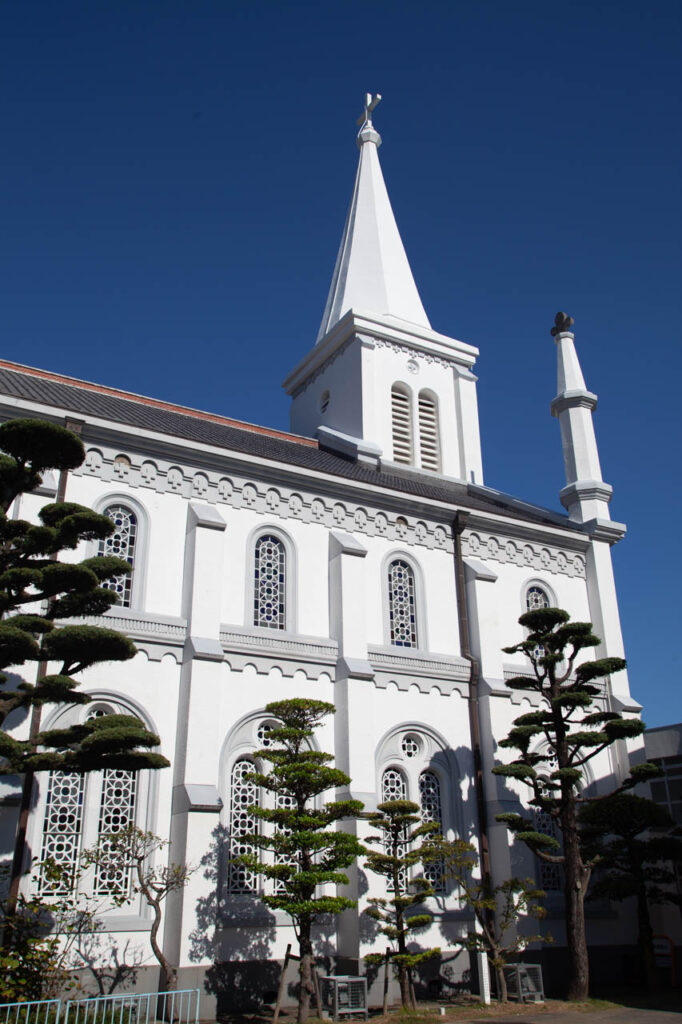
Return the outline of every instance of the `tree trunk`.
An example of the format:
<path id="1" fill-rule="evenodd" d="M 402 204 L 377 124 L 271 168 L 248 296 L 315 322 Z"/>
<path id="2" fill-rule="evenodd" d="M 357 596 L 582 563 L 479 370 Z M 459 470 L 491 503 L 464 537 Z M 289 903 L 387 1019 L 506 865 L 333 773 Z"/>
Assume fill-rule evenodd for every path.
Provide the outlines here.
<path id="1" fill-rule="evenodd" d="M 312 964 L 313 956 L 311 936 L 311 921 L 300 920 L 299 925 L 300 965 L 299 970 L 300 984 L 297 1022 L 301 1024 L 307 1020 L 309 1015 L 311 996 L 313 992 L 312 971 Z"/>
<path id="2" fill-rule="evenodd" d="M 585 926 L 584 903 L 590 872 L 584 865 L 581 856 L 574 801 L 572 799 L 561 813 L 561 819 L 564 848 L 565 883 L 564 887 L 565 905 L 566 936 L 570 968 L 567 998 L 572 1001 L 583 1001 L 588 998 L 589 988 L 589 965 Z"/>
<path id="3" fill-rule="evenodd" d="M 659 987 L 659 978 L 655 963 L 653 947 L 653 930 L 651 924 L 644 880 L 638 877 L 637 902 L 638 932 L 638 943 L 644 967 L 645 982 L 648 989 L 655 989 Z"/>
<path id="4" fill-rule="evenodd" d="M 498 1002 L 508 1003 L 508 994 L 506 980 L 502 966 L 496 966 L 495 970 L 497 990 L 497 996 Z"/>

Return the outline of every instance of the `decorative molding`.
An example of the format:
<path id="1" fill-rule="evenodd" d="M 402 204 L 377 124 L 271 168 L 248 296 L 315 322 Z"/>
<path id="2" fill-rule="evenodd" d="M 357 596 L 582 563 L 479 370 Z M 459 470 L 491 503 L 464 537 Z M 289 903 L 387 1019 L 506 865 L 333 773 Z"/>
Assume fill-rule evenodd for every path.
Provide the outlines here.
<path id="1" fill-rule="evenodd" d="M 458 368 L 458 361 L 455 359 L 449 359 L 426 352 L 405 344 L 400 344 L 396 342 L 381 338 L 372 338 L 374 348 L 386 348 L 396 353 L 405 355 L 412 359 L 425 363 L 442 366 L 447 369 Z"/>
<path id="2" fill-rule="evenodd" d="M 112 448 L 108 452 L 101 446 L 88 448 L 84 465 L 73 471 L 75 475 L 94 476 L 115 487 L 123 483 L 131 489 L 152 489 L 159 493 L 174 494 L 186 500 L 200 499 L 208 505 L 226 505 L 236 509 L 247 508 L 261 515 L 323 525 L 330 529 L 368 536 L 379 536 L 408 545 L 440 549 L 452 554 L 454 545 L 451 527 L 447 524 L 428 522 L 415 516 L 389 512 L 379 508 L 307 492 L 299 488 L 272 486 L 261 480 L 184 467 L 173 461 L 151 460 L 135 454 L 125 455 Z M 144 495 L 140 495 L 139 501 L 144 502 Z"/>
<path id="3" fill-rule="evenodd" d="M 297 387 L 291 393 L 292 400 L 296 398 L 306 390 L 310 386 L 317 381 L 322 374 L 359 338 L 353 334 L 330 355 L 328 359 L 321 363 L 319 367 Z"/>
<path id="4" fill-rule="evenodd" d="M 575 552 L 562 550 L 550 543 L 542 543 L 514 540 L 509 537 L 490 534 L 480 530 L 466 532 L 463 536 L 463 554 L 487 561 L 512 564 L 520 567 L 573 577 L 585 578 L 586 564 L 584 556 Z"/>
<path id="5" fill-rule="evenodd" d="M 390 683 L 395 683 L 400 691 L 406 691 L 415 684 L 423 694 L 437 689 L 444 695 L 450 695 L 455 689 L 464 697 L 468 696 L 471 667 L 469 662 L 463 658 L 428 654 L 410 650 L 409 654 L 372 645 L 368 646 L 368 657 L 375 674 L 374 685 L 384 690 Z"/>

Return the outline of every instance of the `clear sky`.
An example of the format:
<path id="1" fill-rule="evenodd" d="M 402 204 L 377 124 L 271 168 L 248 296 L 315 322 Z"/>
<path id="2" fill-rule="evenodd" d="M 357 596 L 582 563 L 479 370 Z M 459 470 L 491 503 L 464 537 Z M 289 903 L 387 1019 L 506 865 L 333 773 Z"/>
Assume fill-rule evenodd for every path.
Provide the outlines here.
<path id="1" fill-rule="evenodd" d="M 559 308 L 576 316 L 576 341 L 588 386 L 601 396 L 595 419 L 604 477 L 615 488 L 611 514 L 630 529 L 613 552 L 632 687 L 651 726 L 682 720 L 680 630 L 680 110 L 681 10 L 678 0 L 506 0 L 265 2 L 261 0 L 6 1 L 0 8 L 0 93 L 2 106 L 0 312 L 3 357 L 275 427 L 288 427 L 288 402 L 279 382 L 315 341 L 356 169 L 355 124 L 365 90 L 384 94 L 374 120 L 384 139 L 380 160 L 423 303 L 435 329 L 480 347 L 479 396 L 486 484 L 554 508 L 564 481 L 558 425 L 548 411 L 556 390 L 554 345 L 548 331 Z"/>

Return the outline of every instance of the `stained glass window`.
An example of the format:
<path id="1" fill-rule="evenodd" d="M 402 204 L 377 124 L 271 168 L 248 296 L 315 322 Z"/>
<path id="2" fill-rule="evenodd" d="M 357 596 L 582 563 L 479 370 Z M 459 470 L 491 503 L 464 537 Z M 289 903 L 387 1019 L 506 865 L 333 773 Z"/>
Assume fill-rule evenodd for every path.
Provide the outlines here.
<path id="1" fill-rule="evenodd" d="M 442 815 L 440 783 L 438 777 L 433 771 L 424 770 L 419 777 L 420 815 L 423 823 L 434 822 L 442 828 Z M 444 892 L 444 874 L 442 861 L 437 861 L 424 866 L 424 875 L 436 892 Z"/>
<path id="2" fill-rule="evenodd" d="M 254 852 L 254 847 L 248 843 L 245 837 L 257 831 L 258 820 L 249 809 L 258 803 L 258 789 L 255 782 L 247 777 L 254 772 L 254 764 L 245 758 L 236 761 L 232 769 L 230 794 L 231 806 L 229 831 L 230 843 L 230 858 L 228 878 L 228 890 L 233 893 L 252 893 L 256 891 L 256 875 L 244 865 L 234 860 L 233 858 Z"/>
<path id="3" fill-rule="evenodd" d="M 401 558 L 390 563 L 388 570 L 388 593 L 390 636 L 391 643 L 396 646 L 403 647 L 415 647 L 417 643 L 415 588 L 414 574 L 409 564 Z"/>
<path id="4" fill-rule="evenodd" d="M 107 538 L 100 540 L 98 554 L 102 556 L 115 556 L 125 560 L 134 568 L 135 551 L 138 527 L 137 515 L 129 508 L 120 504 L 115 504 L 104 509 L 103 514 L 111 518 L 115 528 L 113 534 Z M 120 603 L 123 607 L 129 607 L 131 603 L 132 587 L 132 573 L 115 577 L 101 584 L 105 588 L 114 590 L 118 594 Z"/>
<path id="5" fill-rule="evenodd" d="M 276 797 L 276 807 L 279 809 L 293 809 L 296 805 L 294 797 L 288 794 L 278 793 Z M 289 857 L 283 853 L 275 853 L 275 864 L 285 864 L 289 862 Z M 275 893 L 282 893 L 286 891 L 286 884 L 284 880 L 275 880 Z M 286 835 L 291 831 L 283 827 L 277 826 L 277 831 Z"/>
<path id="6" fill-rule="evenodd" d="M 528 611 L 551 607 L 547 593 L 541 587 L 533 585 L 528 588 L 526 595 L 526 606 Z"/>
<path id="7" fill-rule="evenodd" d="M 73 875 L 76 869 L 79 855 L 83 820 L 84 792 L 84 778 L 83 774 L 57 771 L 51 771 L 49 777 L 41 856 L 42 861 L 49 859 L 65 871 L 61 883 L 51 880 L 47 871 L 43 871 L 38 883 L 40 892 L 48 894 L 61 894 L 71 891 L 73 884 Z"/>
<path id="8" fill-rule="evenodd" d="M 255 548 L 254 583 L 254 625 L 276 629 L 286 629 L 286 556 L 283 542 L 275 536 L 264 535 L 257 540 Z"/>
<path id="9" fill-rule="evenodd" d="M 128 893 L 130 884 L 130 865 L 120 858 L 113 859 L 109 855 L 110 841 L 106 836 L 118 834 L 135 823 L 135 812 L 137 781 L 137 773 L 122 769 L 108 769 L 103 773 L 98 832 L 98 844 L 102 859 L 97 865 L 94 891 L 99 894 L 124 895 Z"/>

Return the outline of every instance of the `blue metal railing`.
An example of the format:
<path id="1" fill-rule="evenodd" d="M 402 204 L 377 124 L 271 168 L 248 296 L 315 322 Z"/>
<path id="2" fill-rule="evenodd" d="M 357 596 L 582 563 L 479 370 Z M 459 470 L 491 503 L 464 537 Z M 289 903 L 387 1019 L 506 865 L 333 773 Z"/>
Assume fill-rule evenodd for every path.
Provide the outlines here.
<path id="1" fill-rule="evenodd" d="M 0 1005 L 0 1024 L 59 1024 L 61 1008 L 61 1000 L 57 999 L 17 1002 Z"/>
<path id="2" fill-rule="evenodd" d="M 191 989 L 156 993 L 130 993 L 85 999 L 67 1001 L 64 1006 L 61 1024 L 155 1024 L 160 1021 L 166 1024 L 198 1024 L 200 989 Z"/>

